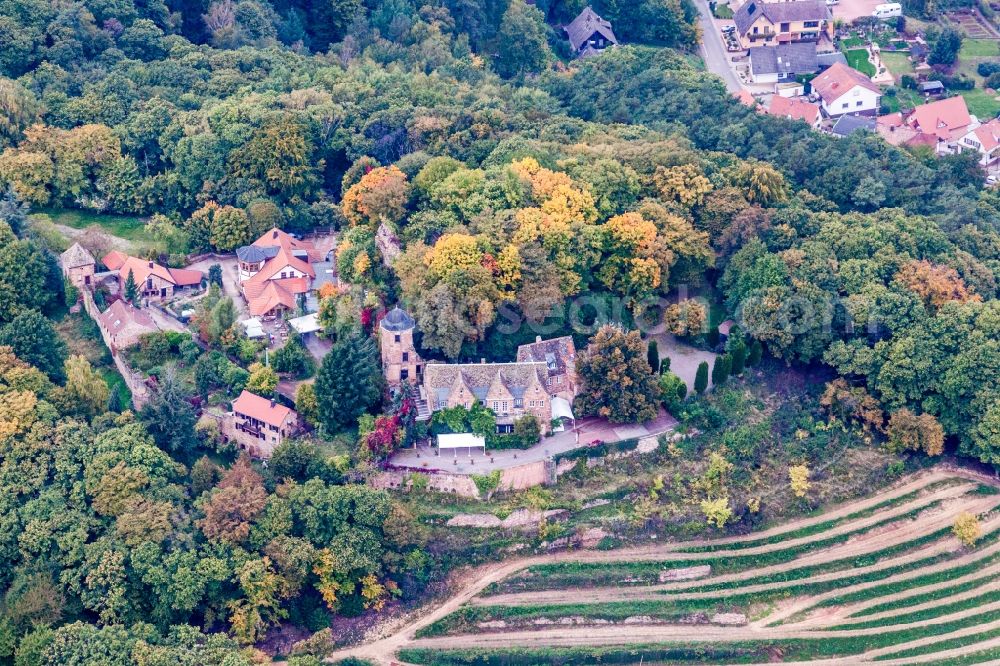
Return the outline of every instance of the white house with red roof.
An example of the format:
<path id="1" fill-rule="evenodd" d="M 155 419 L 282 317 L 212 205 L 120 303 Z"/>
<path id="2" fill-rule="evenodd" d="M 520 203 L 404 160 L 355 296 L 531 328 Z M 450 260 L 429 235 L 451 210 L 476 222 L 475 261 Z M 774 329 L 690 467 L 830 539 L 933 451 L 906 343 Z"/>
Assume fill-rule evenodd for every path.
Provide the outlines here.
<path id="1" fill-rule="evenodd" d="M 877 115 L 880 103 L 881 90 L 870 78 L 840 62 L 834 64 L 814 78 L 811 83 L 814 92 L 819 95 L 821 102 L 821 109 L 826 116 L 837 117 L 848 114 L 872 116 Z"/>
<path id="2" fill-rule="evenodd" d="M 926 144 L 934 143 L 938 153 L 949 153 L 954 151 L 958 143 L 976 127 L 980 124 L 969 112 L 964 98 L 959 95 L 917 106 L 905 119 L 907 125 L 927 137 Z M 933 143 L 929 138 L 933 136 Z"/>
<path id="3" fill-rule="evenodd" d="M 298 432 L 299 424 L 297 412 L 274 401 L 244 390 L 232 404 L 232 428 L 229 434 L 236 443 L 253 457 L 270 458 L 275 448 L 283 441 Z"/>
<path id="4" fill-rule="evenodd" d="M 299 297 L 307 294 L 316 286 L 317 272 L 316 265 L 324 259 L 321 252 L 311 242 L 298 239 L 279 229 L 273 228 L 264 234 L 251 245 L 237 248 L 239 282 L 251 315 L 268 317 L 294 310 Z"/>
<path id="5" fill-rule="evenodd" d="M 814 128 L 819 128 L 821 123 L 822 115 L 818 105 L 802 100 L 783 97 L 779 95 L 774 95 L 767 110 L 767 114 L 783 117 L 794 120 L 802 120 Z"/>
<path id="6" fill-rule="evenodd" d="M 977 151 L 980 155 L 979 164 L 983 166 L 990 166 L 1000 161 L 1000 119 L 995 118 L 969 131 L 957 142 L 956 147 L 959 152 L 970 151 Z"/>
<path id="7" fill-rule="evenodd" d="M 109 270 L 117 273 L 120 294 L 124 294 L 126 282 L 131 274 L 141 297 L 165 299 L 171 297 L 179 290 L 199 287 L 205 276 L 201 271 L 169 268 L 153 261 L 127 255 L 119 251 L 113 251 L 102 257 L 102 262 Z"/>

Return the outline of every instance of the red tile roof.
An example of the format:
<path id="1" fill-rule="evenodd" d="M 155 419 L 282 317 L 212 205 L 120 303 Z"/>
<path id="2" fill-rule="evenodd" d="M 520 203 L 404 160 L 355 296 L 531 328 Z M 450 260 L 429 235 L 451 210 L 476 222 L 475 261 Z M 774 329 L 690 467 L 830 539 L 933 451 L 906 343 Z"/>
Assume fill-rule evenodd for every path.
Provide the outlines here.
<path id="1" fill-rule="evenodd" d="M 298 416 L 293 410 L 268 399 L 257 395 L 245 390 L 239 396 L 232 404 L 233 412 L 244 415 L 276 427 L 282 426 L 290 415 Z"/>
<path id="2" fill-rule="evenodd" d="M 771 115 L 781 116 L 795 120 L 802 120 L 814 126 L 820 117 L 820 110 L 818 105 L 807 102 L 801 100 L 785 98 L 779 95 L 774 95 L 771 99 L 770 106 L 766 112 Z"/>
<path id="3" fill-rule="evenodd" d="M 752 108 L 756 106 L 756 100 L 751 93 L 744 88 L 741 88 L 739 92 L 733 96 L 745 105 Z"/>
<path id="4" fill-rule="evenodd" d="M 151 275 L 164 280 L 176 286 L 190 286 L 199 284 L 204 276 L 200 271 L 183 269 L 171 269 L 152 261 L 130 256 L 126 256 L 124 261 L 119 265 L 117 269 L 122 280 L 126 280 L 130 271 L 137 285 L 145 282 Z M 117 261 L 118 257 L 112 257 L 111 253 L 102 260 L 109 268 L 108 260 Z"/>
<path id="5" fill-rule="evenodd" d="M 129 256 L 117 250 L 113 250 L 103 257 L 101 261 L 110 271 L 118 270 L 125 262 Z"/>
<path id="6" fill-rule="evenodd" d="M 964 98 L 960 96 L 948 98 L 917 106 L 907 118 L 907 123 L 911 126 L 926 134 L 934 135 L 943 140 L 953 140 L 965 135 L 972 121 Z"/>
<path id="7" fill-rule="evenodd" d="M 823 98 L 828 104 L 837 100 L 856 86 L 860 86 L 879 94 L 880 88 L 870 80 L 870 78 L 842 63 L 835 63 L 811 81 L 813 90 Z"/>
<path id="8" fill-rule="evenodd" d="M 293 292 L 288 289 L 296 286 L 288 283 L 305 283 L 304 277 L 296 279 L 291 279 L 268 281 L 261 286 L 252 296 L 250 291 L 245 291 L 247 298 L 249 312 L 254 316 L 266 315 L 280 305 L 289 310 L 294 309 L 296 304 L 295 293 L 303 292 Z M 248 283 L 244 283 L 245 288 Z"/>
<path id="9" fill-rule="evenodd" d="M 981 125 L 973 131 L 982 146 L 981 151 L 988 152 L 996 147 L 1000 146 L 1000 119 L 995 118 Z"/>

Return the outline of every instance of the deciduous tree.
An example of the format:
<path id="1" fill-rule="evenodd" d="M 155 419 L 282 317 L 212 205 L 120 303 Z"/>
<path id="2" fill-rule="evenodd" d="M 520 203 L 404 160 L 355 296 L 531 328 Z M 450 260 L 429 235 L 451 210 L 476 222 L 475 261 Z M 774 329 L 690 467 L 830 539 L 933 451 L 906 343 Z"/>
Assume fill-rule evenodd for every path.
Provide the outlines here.
<path id="1" fill-rule="evenodd" d="M 627 332 L 615 325 L 606 325 L 600 328 L 577 358 L 577 372 L 581 382 L 581 390 L 577 397 L 577 407 L 581 413 L 597 415 L 618 423 L 649 421 L 656 417 L 659 392 L 656 378 L 651 374 L 639 333 L 635 331 Z"/>

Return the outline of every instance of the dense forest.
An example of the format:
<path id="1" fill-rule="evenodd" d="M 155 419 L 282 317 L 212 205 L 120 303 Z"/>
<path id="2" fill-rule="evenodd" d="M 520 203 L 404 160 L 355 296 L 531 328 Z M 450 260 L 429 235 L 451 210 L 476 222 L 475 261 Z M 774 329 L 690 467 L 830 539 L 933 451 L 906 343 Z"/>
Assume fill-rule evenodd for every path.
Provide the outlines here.
<path id="1" fill-rule="evenodd" d="M 500 325 L 512 319 L 561 323 L 564 304 L 576 297 L 622 301 L 629 321 L 658 298 L 675 303 L 678 288 L 715 293 L 749 336 L 782 362 L 837 371 L 821 400 L 830 413 L 901 449 L 940 453 L 943 440 L 963 455 L 1000 465 L 1000 193 L 985 189 L 974 158 L 905 151 L 866 134 L 837 140 L 797 123 L 756 113 L 734 99 L 692 59 L 697 14 L 688 0 L 606 1 L 597 5 L 628 46 L 573 63 L 558 29 L 583 7 L 580 1 L 443 0 L 418 6 L 412 0 L 63 2 L 0 1 L 0 182 L 8 189 L 0 208 L 0 556 L 0 664 L 250 664 L 261 658 L 249 647 L 281 621 L 319 631 L 333 614 L 352 615 L 419 592 L 438 568 L 426 553 L 424 529 L 388 493 L 370 489 L 311 450 L 292 447 L 264 471 L 242 459 L 223 469 L 177 433 L 193 436 L 191 417 L 164 397 L 135 416 L 94 388 L 94 371 L 59 348 L 49 320 L 63 301 L 62 279 L 44 240 L 29 229 L 28 210 L 72 208 L 151 217 L 145 229 L 175 265 L 191 252 L 234 249 L 274 225 L 300 233 L 319 227 L 339 229 L 338 267 L 353 290 L 325 299 L 321 315 L 332 336 L 357 346 L 370 312 L 402 300 L 416 317 L 428 356 L 509 360 L 517 339 Z M 390 268 L 380 257 L 375 234 L 383 226 L 400 238 L 400 254 Z M 339 404 L 327 404 L 330 428 L 351 429 Z"/>

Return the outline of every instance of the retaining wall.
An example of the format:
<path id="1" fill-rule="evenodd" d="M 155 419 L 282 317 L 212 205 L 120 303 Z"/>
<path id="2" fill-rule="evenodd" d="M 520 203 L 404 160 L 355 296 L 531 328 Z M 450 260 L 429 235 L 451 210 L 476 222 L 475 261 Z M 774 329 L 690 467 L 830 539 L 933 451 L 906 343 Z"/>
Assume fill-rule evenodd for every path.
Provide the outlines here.
<path id="1" fill-rule="evenodd" d="M 120 352 L 114 346 L 109 333 L 101 325 L 99 317 L 101 313 L 94 301 L 91 291 L 84 288 L 81 292 L 84 309 L 97 325 L 103 340 L 111 355 L 114 363 L 118 371 L 123 378 L 131 393 L 133 406 L 136 410 L 141 409 L 149 399 L 149 391 L 142 376 L 131 369 Z"/>

